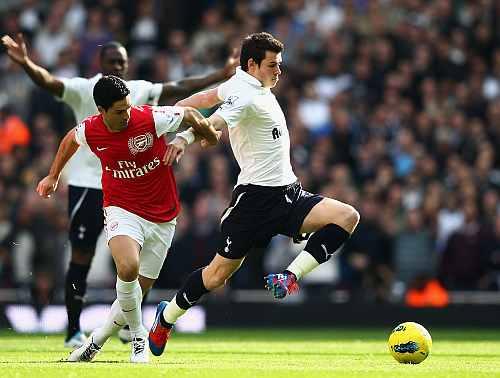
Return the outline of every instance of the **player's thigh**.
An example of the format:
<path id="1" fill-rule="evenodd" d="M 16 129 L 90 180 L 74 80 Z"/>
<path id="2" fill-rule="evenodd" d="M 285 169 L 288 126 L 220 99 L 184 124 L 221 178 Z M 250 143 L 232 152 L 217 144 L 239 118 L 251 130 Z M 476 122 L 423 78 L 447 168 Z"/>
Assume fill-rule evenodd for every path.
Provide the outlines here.
<path id="1" fill-rule="evenodd" d="M 139 269 L 139 256 L 141 247 L 138 242 L 128 235 L 116 235 L 109 240 L 108 244 L 110 248 L 112 256 L 116 266 L 118 275 L 121 279 L 128 280 L 137 278 L 137 276 Z"/>
<path id="2" fill-rule="evenodd" d="M 139 275 L 155 281 L 159 275 L 166 258 L 174 236 L 176 225 L 176 221 L 175 219 L 171 221 L 159 224 L 146 221 L 148 224 L 144 225 L 148 229 L 148 233 L 143 245 L 140 256 L 140 260 Z"/>
<path id="3" fill-rule="evenodd" d="M 118 207 L 112 206 L 104 208 L 105 220 L 105 230 L 107 241 L 117 268 L 118 272 L 129 272 L 135 270 L 137 271 L 139 267 L 139 253 L 144 243 L 145 237 L 145 231 L 142 223 L 142 219 L 136 215 Z"/>
<path id="4" fill-rule="evenodd" d="M 320 202 L 315 205 L 309 212 L 305 218 L 300 229 L 300 233 L 307 233 L 314 232 L 327 225 L 328 224 L 335 224 L 343 228 L 350 233 L 354 230 L 359 220 L 359 215 L 357 212 L 352 206 L 331 198 L 323 198 Z"/>
<path id="5" fill-rule="evenodd" d="M 68 189 L 68 213 L 70 226 L 69 229 L 69 237 L 71 244 L 73 253 L 78 254 L 88 254 L 93 255 L 95 251 L 96 242 L 103 228 L 104 218 L 102 207 L 102 191 L 97 189 L 69 186 Z"/>

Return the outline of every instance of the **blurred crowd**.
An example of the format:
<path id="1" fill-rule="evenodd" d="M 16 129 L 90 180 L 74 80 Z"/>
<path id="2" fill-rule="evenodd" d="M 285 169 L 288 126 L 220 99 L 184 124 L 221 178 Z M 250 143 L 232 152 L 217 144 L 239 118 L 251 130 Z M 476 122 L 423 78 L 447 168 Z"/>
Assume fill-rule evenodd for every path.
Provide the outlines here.
<path id="1" fill-rule="evenodd" d="M 402 297 L 409 290 L 419 291 L 431 282 L 447 290 L 498 290 L 500 286 L 500 152 L 500 2 L 493 0 L 242 0 L 215 1 L 105 0 L 95 1 L 63 0 L 3 1 L 0 7 L 0 33 L 14 36 L 21 31 L 26 37 L 31 58 L 59 77 L 90 76 L 97 73 L 99 44 L 116 39 L 127 47 L 131 61 L 129 77 L 161 82 L 208 72 L 222 65 L 229 51 L 251 32 L 266 30 L 285 43 L 283 74 L 274 92 L 285 113 L 291 136 L 292 164 L 305 189 L 350 203 L 360 211 L 361 221 L 350 241 L 331 263 L 304 283 L 312 294 L 342 288 L 352 299 L 390 301 Z M 51 290 L 61 284 L 67 238 L 66 195 L 64 184 L 52 200 L 40 200 L 34 191 L 37 181 L 46 174 L 62 134 L 75 124 L 69 109 L 35 86 L 24 72 L 2 52 L 0 65 L 0 287 L 32 286 L 37 289 L 39 301 L 47 301 Z M 192 145 L 175 170 L 183 207 L 171 251 L 157 286 L 176 288 L 193 268 L 205 265 L 216 251 L 219 216 L 229 201 L 238 171 L 225 134 L 223 144 L 207 151 Z M 286 238 L 276 237 L 264 255 L 250 256 L 230 285 L 237 288 L 261 288 L 265 272 L 285 267 L 299 248 Z"/>

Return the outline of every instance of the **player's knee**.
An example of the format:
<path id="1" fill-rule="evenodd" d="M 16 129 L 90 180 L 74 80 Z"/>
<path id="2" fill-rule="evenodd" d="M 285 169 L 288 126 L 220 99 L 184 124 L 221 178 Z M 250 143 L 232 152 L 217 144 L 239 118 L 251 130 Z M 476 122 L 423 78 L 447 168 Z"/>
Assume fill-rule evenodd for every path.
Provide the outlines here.
<path id="1" fill-rule="evenodd" d="M 352 206 L 347 204 L 342 204 L 339 209 L 338 205 L 335 210 L 331 212 L 331 219 L 327 222 L 330 223 L 337 224 L 351 234 L 355 229 L 360 219 L 360 215 L 358 211 Z"/>
<path id="2" fill-rule="evenodd" d="M 345 205 L 347 206 L 346 213 L 346 224 L 348 228 L 348 232 L 352 233 L 354 231 L 358 224 L 360 220 L 360 215 L 358 211 L 352 206 L 350 205 Z"/>
<path id="3" fill-rule="evenodd" d="M 138 277 L 139 267 L 138 263 L 131 261 L 126 261 L 128 262 L 123 262 L 119 264 L 117 264 L 117 274 L 118 276 L 121 280 L 129 282 L 134 280 Z"/>

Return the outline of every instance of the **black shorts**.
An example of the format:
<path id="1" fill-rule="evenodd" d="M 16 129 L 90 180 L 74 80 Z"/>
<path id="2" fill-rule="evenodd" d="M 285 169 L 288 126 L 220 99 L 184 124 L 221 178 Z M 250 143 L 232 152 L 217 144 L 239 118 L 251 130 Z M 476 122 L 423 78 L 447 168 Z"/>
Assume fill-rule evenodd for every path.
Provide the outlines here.
<path id="1" fill-rule="evenodd" d="M 103 206 L 103 199 L 102 190 L 72 186 L 68 187 L 69 194 L 68 195 L 69 199 L 68 212 L 70 224 L 69 238 L 73 248 L 91 249 L 94 250 L 97 240 L 103 228 L 104 221 Z"/>
<path id="2" fill-rule="evenodd" d="M 265 248 L 269 243 L 272 237 L 278 234 L 294 237 L 298 235 L 304 220 L 313 207 L 323 199 L 323 197 L 303 190 L 301 185 L 298 181 L 287 186 L 275 187 L 267 187 L 248 184 L 237 186 L 233 192 L 230 205 L 224 212 L 221 218 L 221 238 L 218 251 L 220 255 L 228 258 L 237 259 L 244 257 L 253 248 Z"/>

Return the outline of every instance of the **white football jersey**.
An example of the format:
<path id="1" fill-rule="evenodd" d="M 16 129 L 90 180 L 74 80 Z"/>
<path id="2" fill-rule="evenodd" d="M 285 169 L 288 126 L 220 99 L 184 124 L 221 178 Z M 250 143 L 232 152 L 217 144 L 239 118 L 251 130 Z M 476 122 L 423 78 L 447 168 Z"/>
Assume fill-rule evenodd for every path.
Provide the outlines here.
<path id="1" fill-rule="evenodd" d="M 258 80 L 238 67 L 234 76 L 218 87 L 218 96 L 223 102 L 216 113 L 224 119 L 227 123 L 232 150 L 241 170 L 238 178 L 237 185 L 250 184 L 265 186 L 281 186 L 291 184 L 297 180 L 290 163 L 290 140 L 284 114 L 279 104 L 269 88 L 264 88 Z"/>
<path id="2" fill-rule="evenodd" d="M 87 117 L 98 113 L 93 97 L 93 89 L 95 84 L 102 76 L 102 74 L 98 74 L 91 78 L 60 78 L 64 85 L 62 100 L 71 107 L 75 116 L 77 124 Z M 98 159 L 87 146 L 83 145 L 77 151 L 66 165 L 65 172 L 69 184 L 74 186 L 101 189 L 101 166 Z M 157 105 L 159 99 L 162 91 L 162 83 L 154 84 L 148 81 L 138 80 L 127 81 L 127 85 L 130 90 L 131 101 L 132 105 L 144 105 L 146 104 Z"/>

